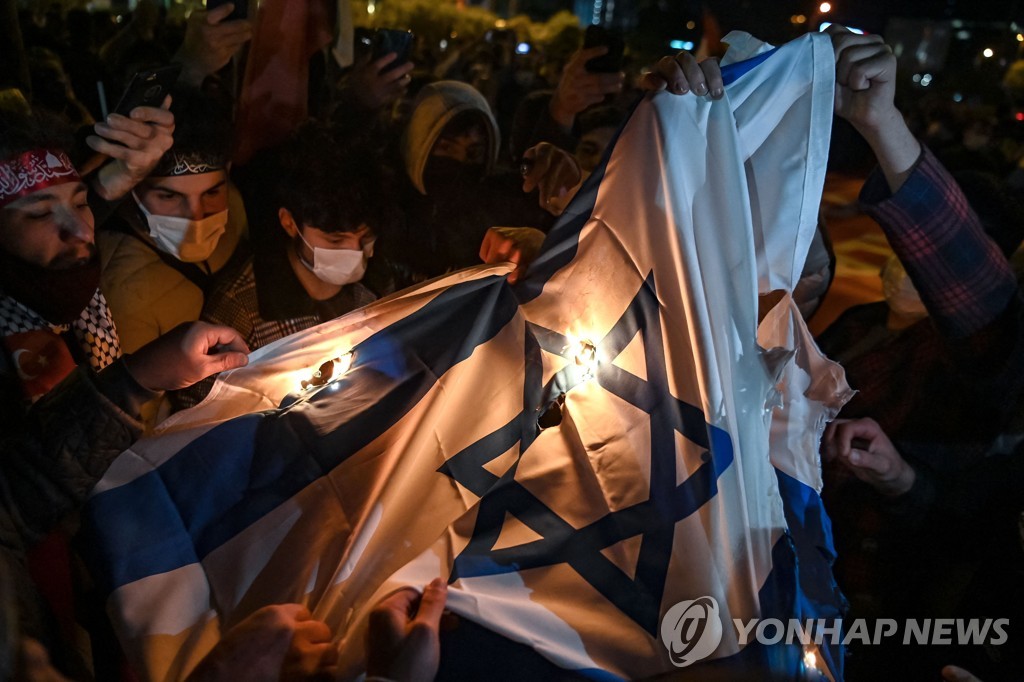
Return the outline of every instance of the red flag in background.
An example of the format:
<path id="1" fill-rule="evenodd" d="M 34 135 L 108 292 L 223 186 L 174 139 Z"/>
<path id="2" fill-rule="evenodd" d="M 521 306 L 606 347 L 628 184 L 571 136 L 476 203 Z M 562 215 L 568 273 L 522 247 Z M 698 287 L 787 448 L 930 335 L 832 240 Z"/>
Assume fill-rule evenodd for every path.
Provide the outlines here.
<path id="1" fill-rule="evenodd" d="M 334 23 L 334 4 L 328 0 L 261 0 L 255 22 L 254 33 L 239 101 L 237 121 L 238 143 L 235 156 L 236 163 L 245 163 L 256 151 L 282 142 L 307 116 L 309 61 L 312 56 L 331 42 Z"/>

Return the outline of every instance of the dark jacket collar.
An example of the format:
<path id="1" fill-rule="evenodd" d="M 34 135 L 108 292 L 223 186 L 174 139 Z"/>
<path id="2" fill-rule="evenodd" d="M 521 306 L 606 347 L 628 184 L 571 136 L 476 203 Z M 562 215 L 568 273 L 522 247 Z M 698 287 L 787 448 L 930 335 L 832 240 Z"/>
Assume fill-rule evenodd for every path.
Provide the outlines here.
<path id="1" fill-rule="evenodd" d="M 275 321 L 307 316 L 317 316 L 323 319 L 330 319 L 365 305 L 368 301 L 390 293 L 391 287 L 387 276 L 376 257 L 371 258 L 363 280 L 344 286 L 338 294 L 326 301 L 318 301 L 311 298 L 301 284 L 288 259 L 286 249 L 291 247 L 282 241 L 277 242 L 278 248 L 256 250 L 253 263 L 260 317 Z"/>

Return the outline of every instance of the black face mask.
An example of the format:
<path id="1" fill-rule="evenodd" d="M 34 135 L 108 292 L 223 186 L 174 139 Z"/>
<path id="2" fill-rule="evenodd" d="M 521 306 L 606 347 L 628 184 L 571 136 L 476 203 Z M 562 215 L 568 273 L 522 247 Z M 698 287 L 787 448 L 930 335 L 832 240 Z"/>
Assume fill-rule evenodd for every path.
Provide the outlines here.
<path id="1" fill-rule="evenodd" d="M 485 173 L 485 165 L 481 163 L 473 164 L 468 164 L 446 157 L 430 157 L 424 171 L 423 182 L 428 196 L 446 195 L 469 191 L 482 180 Z"/>
<path id="2" fill-rule="evenodd" d="M 0 251 L 0 282 L 5 293 L 37 313 L 49 322 L 56 325 L 68 324 L 78 319 L 96 292 L 100 279 L 100 264 L 97 256 L 84 264 L 64 269 L 42 268 Z"/>

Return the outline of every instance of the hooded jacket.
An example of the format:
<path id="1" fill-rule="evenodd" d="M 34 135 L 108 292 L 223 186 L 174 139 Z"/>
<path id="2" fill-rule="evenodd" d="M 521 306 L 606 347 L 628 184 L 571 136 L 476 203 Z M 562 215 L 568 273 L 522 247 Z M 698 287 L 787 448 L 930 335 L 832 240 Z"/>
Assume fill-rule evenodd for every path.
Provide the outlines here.
<path id="1" fill-rule="evenodd" d="M 455 81 L 440 81 L 425 86 L 420 92 L 414 104 L 408 125 L 402 137 L 401 151 L 407 175 L 415 188 L 424 196 L 428 193 L 425 187 L 424 174 L 431 151 L 445 127 L 458 115 L 465 112 L 477 112 L 488 136 L 488 156 L 485 168 L 486 175 L 492 172 L 498 154 L 500 135 L 496 121 L 485 98 L 474 88 L 464 83 Z"/>
<path id="2" fill-rule="evenodd" d="M 495 119 L 484 97 L 468 84 L 451 81 L 441 81 L 424 87 L 415 102 L 400 143 L 401 158 L 409 183 L 401 199 L 406 217 L 404 228 L 380 245 L 385 252 L 391 254 L 397 272 L 403 273 L 397 283 L 400 287 L 454 270 L 479 264 L 479 249 L 484 236 L 490 227 L 532 227 L 545 230 L 551 225 L 551 216 L 539 208 L 536 194 L 524 194 L 521 189 L 522 178 L 517 172 L 495 170 L 500 138 Z M 482 172 L 475 166 L 465 166 L 463 172 L 447 176 L 431 176 L 430 165 L 443 163 L 448 167 L 460 165 L 451 160 L 432 157 L 431 153 L 445 128 L 455 117 L 466 112 L 477 112 L 488 139 L 488 153 Z"/>
<path id="3" fill-rule="evenodd" d="M 108 301 L 124 352 L 131 353 L 182 323 L 198 320 L 204 303 L 204 291 L 179 270 L 169 265 L 161 258 L 149 233 L 149 228 L 135 201 L 128 198 L 96 238 L 102 265 L 101 288 Z M 211 277 L 228 263 L 247 231 L 246 210 L 236 189 L 228 184 L 228 223 L 209 259 L 203 263 L 183 266 L 206 270 Z"/>

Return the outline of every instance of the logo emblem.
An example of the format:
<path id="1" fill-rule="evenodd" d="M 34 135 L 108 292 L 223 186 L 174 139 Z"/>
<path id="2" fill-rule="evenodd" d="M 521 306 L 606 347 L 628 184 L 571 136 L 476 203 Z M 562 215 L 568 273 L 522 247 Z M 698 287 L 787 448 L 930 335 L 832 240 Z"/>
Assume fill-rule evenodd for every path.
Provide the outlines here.
<path id="1" fill-rule="evenodd" d="M 713 597 L 705 596 L 697 599 L 677 603 L 666 612 L 661 623 L 661 636 L 673 664 L 678 667 L 686 667 L 712 654 L 721 642 L 723 632 L 717 602 Z"/>

